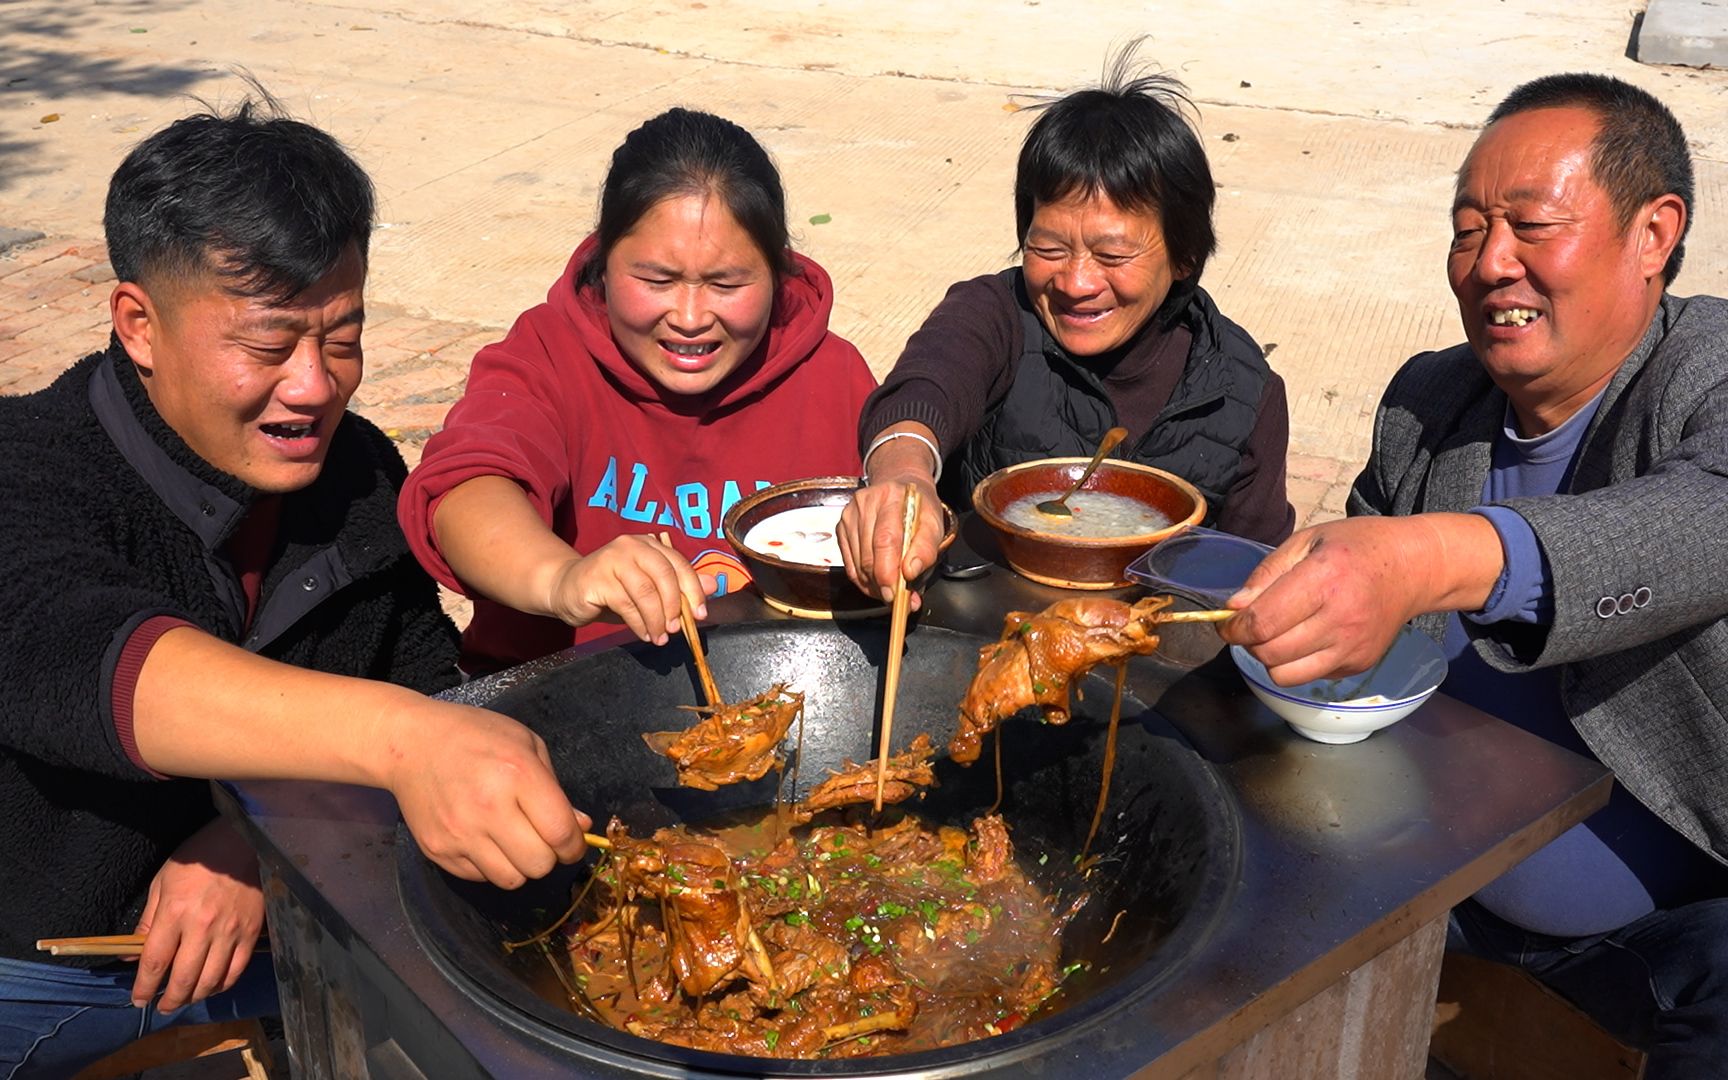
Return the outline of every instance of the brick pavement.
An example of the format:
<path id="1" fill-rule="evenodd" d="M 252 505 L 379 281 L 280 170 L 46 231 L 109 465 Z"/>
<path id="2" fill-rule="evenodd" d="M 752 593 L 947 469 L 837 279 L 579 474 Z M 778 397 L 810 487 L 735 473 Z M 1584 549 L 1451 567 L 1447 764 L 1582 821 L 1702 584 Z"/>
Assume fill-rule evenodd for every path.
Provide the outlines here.
<path id="1" fill-rule="evenodd" d="M 0 250 L 0 394 L 23 394 L 44 387 L 76 359 L 105 345 L 109 331 L 107 302 L 113 279 L 103 242 L 84 238 L 50 237 Z M 473 352 L 502 335 L 502 328 L 419 318 L 396 306 L 370 304 L 365 334 L 366 374 L 350 406 L 385 430 L 397 443 L 410 465 L 417 463 L 425 440 L 438 429 L 450 405 L 461 395 Z M 1323 457 L 1293 455 L 1290 462 L 1290 495 L 1300 526 L 1340 517 L 1357 464 Z"/>

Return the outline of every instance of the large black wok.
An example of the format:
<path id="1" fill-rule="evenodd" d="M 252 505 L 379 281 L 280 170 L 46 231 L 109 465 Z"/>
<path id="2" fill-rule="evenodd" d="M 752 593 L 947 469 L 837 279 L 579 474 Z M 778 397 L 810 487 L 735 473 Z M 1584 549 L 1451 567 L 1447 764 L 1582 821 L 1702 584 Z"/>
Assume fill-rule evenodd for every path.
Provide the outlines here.
<path id="1" fill-rule="evenodd" d="M 1047 890 L 1092 895 L 1064 935 L 1062 960 L 1091 962 L 1058 999 L 1059 1010 L 1001 1037 L 925 1053 L 851 1062 L 773 1061 L 686 1050 L 642 1039 L 583 1020 L 541 996 L 546 961 L 525 951 L 507 959 L 499 942 L 539 930 L 562 909 L 593 860 L 513 893 L 454 880 L 427 863 L 412 842 L 399 843 L 402 897 L 417 931 L 439 962 L 479 1003 L 532 1037 L 567 1048 L 576 1061 L 608 1062 L 653 1075 L 873 1075 L 914 1070 L 953 1074 L 1000 1070 L 1024 1074 L 1051 1047 L 1078 1039 L 1127 1001 L 1166 980 L 1205 939 L 1236 878 L 1236 816 L 1210 769 L 1157 713 L 1139 700 L 1125 700 L 1113 791 L 1095 850 L 1104 858 L 1084 882 L 1072 867 L 1094 812 L 1113 680 L 1096 673 L 1086 679 L 1069 725 L 1040 725 L 1031 711 L 1009 722 L 1002 750 L 1007 790 L 1002 806 L 1022 866 Z M 688 653 L 680 640 L 664 648 L 631 645 L 570 660 L 552 657 L 468 688 L 465 699 L 514 716 L 542 734 L 572 800 L 602 821 L 616 814 L 639 836 L 666 825 L 772 803 L 776 778 L 705 792 L 676 787 L 672 766 L 643 745 L 640 732 L 689 726 L 694 717 L 674 707 L 698 701 Z M 714 628 L 703 635 L 721 692 L 736 701 L 781 680 L 806 693 L 806 726 L 797 796 L 843 761 L 875 757 L 874 736 L 887 631 L 883 625 L 775 621 Z M 909 633 L 894 734 L 895 751 L 922 729 L 945 744 L 984 639 L 932 627 Z M 965 825 L 995 801 L 996 783 L 988 740 L 981 761 L 969 769 L 939 758 L 938 785 L 917 808 L 934 821 Z"/>

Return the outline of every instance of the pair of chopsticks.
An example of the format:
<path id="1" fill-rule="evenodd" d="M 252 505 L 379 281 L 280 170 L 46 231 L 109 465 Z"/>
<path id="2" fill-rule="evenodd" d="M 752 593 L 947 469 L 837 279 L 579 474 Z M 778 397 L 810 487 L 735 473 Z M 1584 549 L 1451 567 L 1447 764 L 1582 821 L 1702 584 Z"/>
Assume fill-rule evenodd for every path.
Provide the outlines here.
<path id="1" fill-rule="evenodd" d="M 55 956 L 107 956 L 127 958 L 135 958 L 141 954 L 145 943 L 145 935 L 128 935 L 88 936 L 40 939 L 36 943 L 36 948 Z M 268 941 L 261 937 L 255 947 L 255 951 L 268 951 Z"/>
<path id="2" fill-rule="evenodd" d="M 1153 618 L 1157 623 L 1194 623 L 1223 622 L 1237 615 L 1239 611 L 1226 609 L 1205 610 L 1157 613 Z"/>
<path id="3" fill-rule="evenodd" d="M 131 934 L 127 935 L 100 935 L 37 939 L 36 948 L 53 956 L 103 956 L 125 958 L 135 958 L 141 955 L 146 939 L 144 935 Z M 611 850 L 612 843 L 607 837 L 585 832 L 584 839 L 589 847 L 601 850 Z M 255 951 L 269 951 L 269 945 L 265 938 L 259 938 Z"/>
<path id="4" fill-rule="evenodd" d="M 717 708 L 725 704 L 704 653 L 700 640 L 694 614 L 688 598 L 680 591 L 680 619 L 682 631 L 692 653 L 701 687 L 710 707 Z M 668 532 L 660 532 L 657 539 L 669 548 L 673 546 Z"/>
<path id="5" fill-rule="evenodd" d="M 903 509 L 903 535 L 900 570 L 895 579 L 890 618 L 890 635 L 886 664 L 873 811 L 878 813 L 882 810 L 888 760 L 890 755 L 892 727 L 901 670 L 901 660 L 909 616 L 910 595 L 904 565 L 911 546 L 919 516 L 920 496 L 916 487 L 908 484 Z"/>

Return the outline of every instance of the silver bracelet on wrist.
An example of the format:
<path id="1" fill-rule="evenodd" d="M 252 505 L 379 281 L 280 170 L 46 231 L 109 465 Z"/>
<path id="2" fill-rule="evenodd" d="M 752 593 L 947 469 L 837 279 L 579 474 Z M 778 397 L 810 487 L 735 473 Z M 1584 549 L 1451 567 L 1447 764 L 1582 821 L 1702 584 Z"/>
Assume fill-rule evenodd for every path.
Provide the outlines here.
<path id="1" fill-rule="evenodd" d="M 868 465 L 870 458 L 879 448 L 896 439 L 905 438 L 913 439 L 923 444 L 930 452 L 934 461 L 933 482 L 938 481 L 942 474 L 943 461 L 937 446 L 930 438 L 916 432 L 902 431 L 879 436 L 868 447 L 861 460 L 861 466 L 866 486 L 870 483 Z"/>

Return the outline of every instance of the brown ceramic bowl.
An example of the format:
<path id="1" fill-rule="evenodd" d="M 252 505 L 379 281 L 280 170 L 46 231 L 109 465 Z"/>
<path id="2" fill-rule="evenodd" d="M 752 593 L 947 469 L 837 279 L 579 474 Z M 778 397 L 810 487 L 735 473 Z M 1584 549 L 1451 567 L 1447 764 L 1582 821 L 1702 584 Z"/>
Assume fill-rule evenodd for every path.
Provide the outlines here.
<path id="1" fill-rule="evenodd" d="M 829 567 L 787 560 L 746 546 L 743 539 L 754 526 L 776 514 L 796 508 L 814 506 L 846 506 L 861 483 L 857 477 L 825 476 L 785 482 L 756 492 L 738 501 L 723 515 L 722 534 L 738 554 L 766 602 L 777 609 L 796 616 L 811 618 L 869 617 L 888 613 L 888 605 L 858 590 L 841 566 Z M 944 506 L 945 533 L 940 548 L 945 550 L 955 537 L 955 515 Z M 933 566 L 913 586 L 920 589 L 928 582 Z"/>
<path id="2" fill-rule="evenodd" d="M 1089 459 L 1077 457 L 1044 459 L 1007 467 L 985 477 L 973 490 L 974 509 L 996 535 L 1005 558 L 1013 570 L 1034 581 L 1062 588 L 1102 590 L 1131 584 L 1125 573 L 1128 564 L 1156 543 L 1184 527 L 1201 522 L 1206 510 L 1206 500 L 1192 484 L 1168 472 L 1150 466 L 1106 459 L 1082 489 L 1123 496 L 1160 511 L 1171 523 L 1155 531 L 1126 536 L 1092 537 L 1071 536 L 1017 525 L 1004 519 L 1003 511 L 1020 499 L 1034 495 L 1046 500 L 1056 498 L 1079 478 Z"/>

